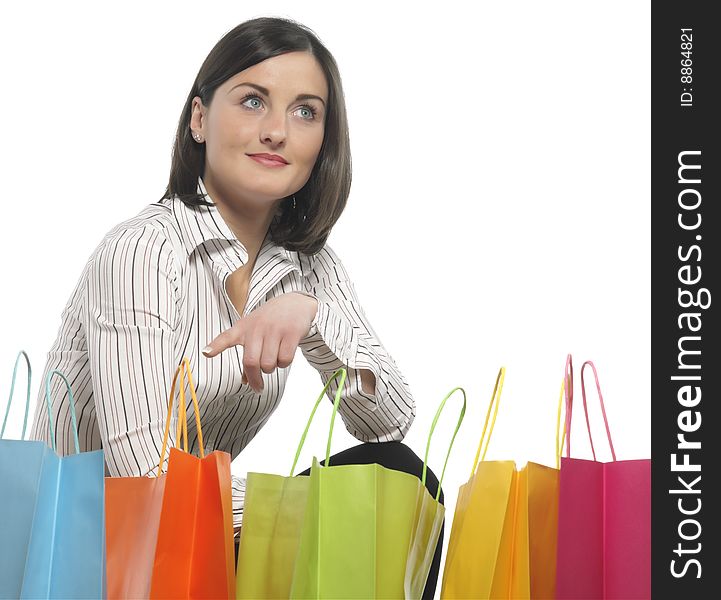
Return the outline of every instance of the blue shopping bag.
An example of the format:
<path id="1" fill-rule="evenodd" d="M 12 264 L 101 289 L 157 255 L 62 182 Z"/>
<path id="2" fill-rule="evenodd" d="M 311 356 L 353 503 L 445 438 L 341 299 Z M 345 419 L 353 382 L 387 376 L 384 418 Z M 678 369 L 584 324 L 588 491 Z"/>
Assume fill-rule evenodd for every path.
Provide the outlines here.
<path id="1" fill-rule="evenodd" d="M 105 594 L 104 468 L 103 450 L 80 453 L 72 392 L 66 377 L 58 370 L 51 371 L 46 378 L 46 398 L 53 449 L 40 441 L 24 440 L 29 404 L 31 369 L 27 354 L 21 350 L 15 364 L 9 401 L 0 437 L 0 529 L 0 598 L 103 598 Z M 64 380 L 68 390 L 76 453 L 61 457 L 56 454 L 50 400 L 50 380 L 56 373 Z M 28 392 L 22 436 L 20 440 L 2 440 L 12 399 L 18 363 L 21 355 L 25 357 L 28 367 Z"/>

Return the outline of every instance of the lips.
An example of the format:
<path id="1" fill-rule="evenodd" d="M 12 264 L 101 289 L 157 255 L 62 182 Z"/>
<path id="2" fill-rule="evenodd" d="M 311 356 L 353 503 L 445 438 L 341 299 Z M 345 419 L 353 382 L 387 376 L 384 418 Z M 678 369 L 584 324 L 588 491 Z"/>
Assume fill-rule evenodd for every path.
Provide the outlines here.
<path id="1" fill-rule="evenodd" d="M 274 163 L 280 165 L 284 165 L 288 164 L 286 160 L 282 157 L 278 155 L 271 154 L 265 153 L 259 153 L 255 154 L 249 154 L 249 156 L 257 161 L 265 163 Z"/>

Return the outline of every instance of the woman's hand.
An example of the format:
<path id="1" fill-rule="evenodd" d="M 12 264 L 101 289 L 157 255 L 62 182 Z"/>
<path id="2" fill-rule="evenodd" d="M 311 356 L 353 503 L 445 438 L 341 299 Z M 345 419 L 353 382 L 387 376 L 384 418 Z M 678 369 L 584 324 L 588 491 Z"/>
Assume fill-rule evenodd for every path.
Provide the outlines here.
<path id="1" fill-rule="evenodd" d="M 307 336 L 318 307 L 318 300 L 302 294 L 290 292 L 271 299 L 263 305 L 237 321 L 233 326 L 216 337 L 203 352 L 205 356 L 211 358 L 228 348 L 237 345 L 243 345 L 243 381 L 248 383 L 257 393 L 263 389 L 261 370 L 267 374 L 272 373 L 276 367 L 284 368 L 291 364 L 300 340 Z"/>

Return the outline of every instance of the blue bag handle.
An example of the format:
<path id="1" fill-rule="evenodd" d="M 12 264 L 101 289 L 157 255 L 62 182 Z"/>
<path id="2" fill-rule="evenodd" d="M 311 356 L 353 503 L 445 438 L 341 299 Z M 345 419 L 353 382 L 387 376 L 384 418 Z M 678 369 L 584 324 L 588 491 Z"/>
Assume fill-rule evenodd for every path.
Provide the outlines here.
<path id="1" fill-rule="evenodd" d="M 67 387 L 69 398 L 69 405 L 73 427 L 74 441 L 76 453 L 80 454 L 75 410 L 74 403 L 74 399 L 71 387 L 66 377 L 60 370 L 54 369 L 46 376 L 46 402 L 48 414 L 50 434 L 52 449 L 57 452 L 54 432 L 51 406 L 50 399 L 50 380 L 54 374 L 58 374 L 65 382 Z"/>
<path id="2" fill-rule="evenodd" d="M 28 381 L 26 405 L 21 440 L 24 440 L 25 436 L 29 410 L 32 373 L 32 371 L 28 355 L 24 350 L 20 350 L 16 359 L 12 377 L 12 381 L 10 393 L 3 422 L 2 428 L 0 431 L 0 439 L 2 439 L 5 431 L 13 396 L 18 364 L 21 356 L 24 356 L 27 364 Z"/>

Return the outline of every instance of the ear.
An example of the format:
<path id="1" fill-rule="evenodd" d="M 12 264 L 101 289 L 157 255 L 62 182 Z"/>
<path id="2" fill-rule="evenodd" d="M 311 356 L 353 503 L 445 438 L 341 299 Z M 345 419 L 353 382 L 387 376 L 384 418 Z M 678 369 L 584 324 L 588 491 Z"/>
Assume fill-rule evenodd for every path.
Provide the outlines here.
<path id="1" fill-rule="evenodd" d="M 189 127 L 193 133 L 199 133 L 205 137 L 204 126 L 205 122 L 206 108 L 203 104 L 200 96 L 196 96 L 192 99 L 191 110 L 191 115 Z"/>

